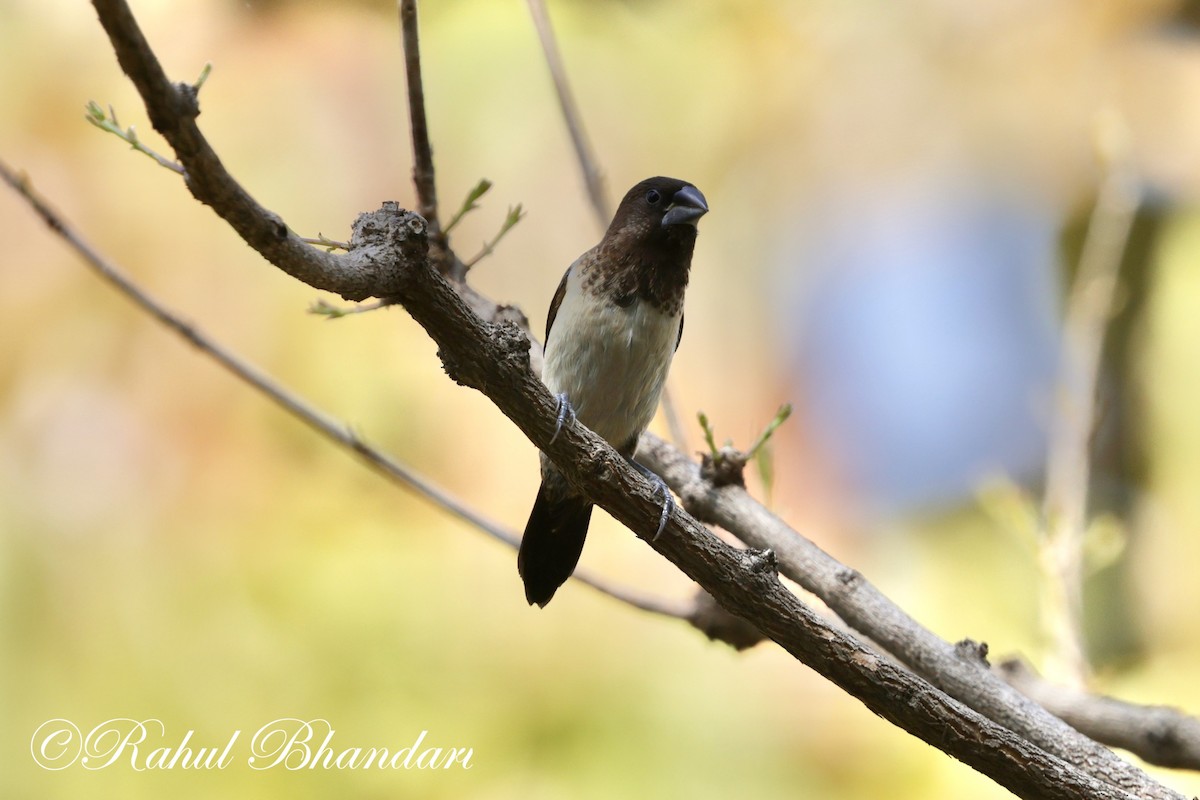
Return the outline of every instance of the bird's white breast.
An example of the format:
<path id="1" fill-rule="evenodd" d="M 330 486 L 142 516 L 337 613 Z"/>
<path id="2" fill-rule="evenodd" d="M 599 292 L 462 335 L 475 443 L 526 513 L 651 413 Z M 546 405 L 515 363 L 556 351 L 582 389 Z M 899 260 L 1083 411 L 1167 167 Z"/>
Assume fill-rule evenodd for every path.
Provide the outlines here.
<path id="1" fill-rule="evenodd" d="M 616 447 L 621 447 L 645 430 L 654 415 L 678 339 L 681 313 L 669 316 L 638 298 L 626 307 L 584 291 L 574 266 L 546 344 L 543 380 L 553 393 L 566 393 L 580 421 Z"/>

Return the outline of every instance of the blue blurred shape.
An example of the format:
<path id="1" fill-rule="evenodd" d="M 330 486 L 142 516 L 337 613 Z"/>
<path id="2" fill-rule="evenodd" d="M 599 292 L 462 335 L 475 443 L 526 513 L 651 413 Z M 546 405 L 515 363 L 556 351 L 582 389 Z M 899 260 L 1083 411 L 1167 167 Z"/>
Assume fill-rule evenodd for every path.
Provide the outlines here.
<path id="1" fill-rule="evenodd" d="M 1017 478 L 1036 475 L 1044 462 L 1046 424 L 1056 372 L 1058 285 L 1055 221 L 1035 197 L 1022 197 L 976 176 L 913 179 L 867 190 L 844 187 L 812 204 L 779 251 L 778 270 L 786 287 L 778 320 L 793 379 L 805 401 L 809 423 L 868 509 L 885 513 L 914 510 L 964 500 L 985 476 L 1001 472 Z"/>

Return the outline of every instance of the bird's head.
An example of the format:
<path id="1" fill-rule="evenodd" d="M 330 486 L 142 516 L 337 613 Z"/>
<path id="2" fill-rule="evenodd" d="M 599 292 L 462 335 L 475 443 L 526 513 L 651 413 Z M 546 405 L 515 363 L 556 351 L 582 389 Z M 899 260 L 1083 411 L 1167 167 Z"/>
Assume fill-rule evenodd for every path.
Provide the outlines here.
<path id="1" fill-rule="evenodd" d="M 609 229 L 609 235 L 632 236 L 646 240 L 676 240 L 689 242 L 694 241 L 698 220 L 709 210 L 705 197 L 694 185 L 682 180 L 665 177 L 653 177 L 640 182 L 627 192 L 620 204 Z"/>

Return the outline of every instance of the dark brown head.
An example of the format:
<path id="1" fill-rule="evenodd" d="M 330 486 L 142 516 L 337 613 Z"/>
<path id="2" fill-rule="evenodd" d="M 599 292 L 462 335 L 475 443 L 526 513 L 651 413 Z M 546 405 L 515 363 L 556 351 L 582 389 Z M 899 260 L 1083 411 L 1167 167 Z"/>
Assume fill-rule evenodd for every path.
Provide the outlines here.
<path id="1" fill-rule="evenodd" d="M 636 295 L 667 313 L 676 313 L 681 309 L 697 233 L 697 221 L 709 210 L 704 196 L 696 187 L 684 181 L 665 177 L 655 177 L 641 181 L 625 194 L 604 238 L 594 251 L 597 270 L 585 279 L 585 284 L 623 304 Z"/>
<path id="2" fill-rule="evenodd" d="M 709 209 L 702 193 L 689 182 L 667 177 L 653 177 L 640 182 L 627 192 L 620 204 L 605 237 L 637 238 L 656 243 L 693 243 L 697 232 L 697 222 Z"/>

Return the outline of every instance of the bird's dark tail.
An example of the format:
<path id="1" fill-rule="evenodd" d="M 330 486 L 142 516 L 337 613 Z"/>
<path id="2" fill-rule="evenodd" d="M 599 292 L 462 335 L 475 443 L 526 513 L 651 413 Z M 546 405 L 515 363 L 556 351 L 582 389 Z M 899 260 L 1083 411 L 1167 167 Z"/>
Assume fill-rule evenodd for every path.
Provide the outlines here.
<path id="1" fill-rule="evenodd" d="M 543 607 L 549 602 L 557 590 L 573 573 L 581 554 L 588 529 L 593 505 L 582 496 L 552 497 L 544 481 L 540 488 L 521 541 L 518 558 L 518 571 L 523 580 L 528 603 Z"/>

